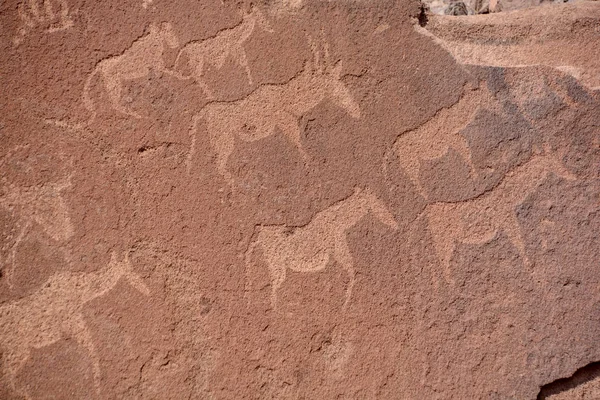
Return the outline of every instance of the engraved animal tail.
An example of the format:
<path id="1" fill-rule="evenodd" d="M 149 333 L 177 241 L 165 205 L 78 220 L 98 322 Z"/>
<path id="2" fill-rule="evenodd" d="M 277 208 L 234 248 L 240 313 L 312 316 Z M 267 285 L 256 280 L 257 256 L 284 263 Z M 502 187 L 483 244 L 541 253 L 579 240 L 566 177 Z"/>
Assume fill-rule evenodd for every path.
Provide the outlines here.
<path id="1" fill-rule="evenodd" d="M 248 294 L 250 290 L 249 289 L 250 284 L 248 280 L 248 270 L 249 266 L 253 264 L 252 258 L 257 245 L 258 245 L 258 230 L 256 226 L 254 231 L 249 239 L 249 243 L 244 255 L 244 266 L 245 270 L 244 283 L 244 298 L 247 299 Z"/>
<path id="2" fill-rule="evenodd" d="M 127 280 L 129 284 L 141 293 L 147 296 L 151 293 L 148 287 L 140 276 L 134 271 L 131 263 L 129 257 L 129 253 L 128 253 L 123 263 L 119 263 L 121 270 L 121 276 Z"/>
<path id="3" fill-rule="evenodd" d="M 88 76 L 84 85 L 83 96 L 83 101 L 86 108 L 91 114 L 89 121 L 90 123 L 94 120 L 97 114 L 96 109 L 91 97 L 90 93 L 92 82 L 95 76 L 97 76 L 100 71 L 97 66 L 92 73 Z"/>
<path id="4" fill-rule="evenodd" d="M 197 129 L 198 122 L 203 119 L 205 119 L 205 115 L 206 113 L 204 108 L 197 113 L 192 117 L 192 125 L 189 132 L 190 140 L 190 148 L 188 154 L 186 158 L 186 171 L 188 175 L 190 174 L 192 165 L 192 161 L 196 151 Z"/>

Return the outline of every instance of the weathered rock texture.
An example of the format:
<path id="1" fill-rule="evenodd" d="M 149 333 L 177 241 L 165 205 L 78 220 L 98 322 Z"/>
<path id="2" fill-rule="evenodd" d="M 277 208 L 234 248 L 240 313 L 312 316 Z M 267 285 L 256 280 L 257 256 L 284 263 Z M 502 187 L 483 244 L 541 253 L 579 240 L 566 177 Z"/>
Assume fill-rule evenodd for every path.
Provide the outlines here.
<path id="1" fill-rule="evenodd" d="M 488 15 L 461 17 L 424 15 L 418 1 L 289 2 L 165 1 L 6 0 L 0 3 L 0 89 L 0 263 L 0 399 L 536 399 L 599 398 L 600 311 L 600 2 L 584 2 Z"/>

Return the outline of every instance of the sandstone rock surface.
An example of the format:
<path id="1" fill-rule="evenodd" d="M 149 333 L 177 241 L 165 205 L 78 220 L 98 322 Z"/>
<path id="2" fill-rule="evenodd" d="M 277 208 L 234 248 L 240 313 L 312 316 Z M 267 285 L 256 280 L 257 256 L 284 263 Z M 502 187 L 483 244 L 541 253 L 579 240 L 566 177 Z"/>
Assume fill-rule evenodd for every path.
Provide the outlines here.
<path id="1" fill-rule="evenodd" d="M 460 16 L 425 15 L 418 1 L 163 1 L 7 0 L 0 3 L 0 255 L 0 399 L 598 399 L 600 393 L 600 2 L 584 1 L 486 15 Z"/>

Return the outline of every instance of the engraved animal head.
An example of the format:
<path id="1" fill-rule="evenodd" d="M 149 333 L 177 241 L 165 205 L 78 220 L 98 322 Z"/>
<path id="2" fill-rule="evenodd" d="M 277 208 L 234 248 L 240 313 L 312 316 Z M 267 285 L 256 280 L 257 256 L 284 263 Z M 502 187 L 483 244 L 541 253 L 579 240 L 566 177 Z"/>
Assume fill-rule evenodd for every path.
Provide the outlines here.
<path id="1" fill-rule="evenodd" d="M 355 100 L 351 92 L 343 81 L 341 80 L 342 64 L 341 60 L 332 65 L 330 58 L 329 47 L 327 43 L 323 41 L 323 52 L 319 51 L 318 47 L 309 37 L 309 42 L 315 59 L 305 67 L 305 74 L 309 75 L 312 81 L 311 85 L 316 92 L 323 91 L 323 95 L 334 102 L 338 106 L 345 110 L 351 117 L 358 119 L 361 114 L 359 105 Z"/>

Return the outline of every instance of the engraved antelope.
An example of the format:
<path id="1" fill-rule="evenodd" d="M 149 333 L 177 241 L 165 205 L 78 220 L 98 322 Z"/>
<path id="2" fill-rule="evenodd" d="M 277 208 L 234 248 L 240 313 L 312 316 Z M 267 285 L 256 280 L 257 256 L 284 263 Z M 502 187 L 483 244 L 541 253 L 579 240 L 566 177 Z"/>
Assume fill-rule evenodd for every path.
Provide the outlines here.
<path id="1" fill-rule="evenodd" d="M 577 180 L 576 176 L 569 172 L 563 164 L 560 157 L 547 152 L 543 154 L 535 154 L 529 161 L 509 172 L 497 187 L 475 199 L 454 203 L 437 202 L 429 204 L 424 211 L 428 224 L 429 230 L 433 237 L 435 250 L 444 269 L 445 278 L 448 283 L 453 284 L 450 267 L 450 261 L 458 242 L 462 243 L 479 244 L 487 243 L 494 238 L 498 231 L 502 230 L 516 247 L 525 265 L 529 265 L 529 260 L 526 252 L 525 245 L 519 222 L 514 208 L 523 201 L 542 183 L 550 172 L 566 180 Z"/>
<path id="2" fill-rule="evenodd" d="M 427 194 L 420 182 L 420 164 L 422 160 L 429 160 L 441 157 L 451 148 L 458 152 L 469 165 L 471 178 L 476 179 L 478 175 L 476 166 L 472 162 L 471 152 L 466 139 L 459 132 L 471 122 L 480 107 L 491 106 L 491 97 L 487 91 L 481 89 L 466 93 L 456 104 L 447 109 L 442 109 L 430 120 L 416 129 L 402 134 L 396 141 L 393 148 L 397 155 L 402 168 L 408 176 L 420 195 L 427 199 Z"/>
<path id="3" fill-rule="evenodd" d="M 207 95 L 212 98 L 212 93 L 203 79 L 205 65 L 210 65 L 217 69 L 221 69 L 228 57 L 232 57 L 238 65 L 245 69 L 249 83 L 252 84 L 253 80 L 250 68 L 248 64 L 247 57 L 243 46 L 252 34 L 257 25 L 267 32 L 273 32 L 273 30 L 258 8 L 254 5 L 249 13 L 244 15 L 241 23 L 233 28 L 221 31 L 216 36 L 200 41 L 194 41 L 187 44 L 181 49 L 175 62 L 175 70 L 180 72 L 182 56 L 187 58 L 187 63 L 191 69 L 191 75 L 196 82 L 201 86 Z"/>
<path id="4" fill-rule="evenodd" d="M 31 30 L 39 26 L 44 27 L 44 31 L 50 33 L 56 32 L 68 29 L 73 26 L 73 21 L 69 13 L 69 8 L 66 0 L 43 0 L 41 10 L 38 0 L 27 0 L 17 5 L 17 11 L 23 25 L 18 31 L 17 35 L 13 40 L 14 45 L 19 45 Z M 59 11 L 55 10 L 56 4 L 52 3 L 58 3 Z"/>
<path id="5" fill-rule="evenodd" d="M 92 362 L 95 388 L 98 392 L 101 376 L 100 363 L 91 334 L 86 324 L 83 313 L 85 304 L 111 291 L 121 279 L 125 278 L 132 286 L 145 295 L 149 295 L 150 291 L 142 279 L 133 270 L 127 254 L 122 261 L 118 261 L 114 252 L 108 266 L 101 270 L 93 273 L 72 272 L 60 272 L 53 275 L 37 291 L 26 297 L 0 306 L 0 346 L 2 350 L 3 364 L 13 390 L 17 391 L 15 379 L 17 374 L 29 357 L 31 350 L 50 345 L 66 337 L 72 337 L 87 350 Z"/>
<path id="6" fill-rule="evenodd" d="M 246 254 L 246 265 L 249 265 L 249 258 L 257 244 L 261 246 L 265 260 L 268 266 L 271 280 L 271 303 L 274 309 L 277 308 L 277 293 L 286 278 L 286 269 L 301 272 L 315 272 L 323 270 L 332 258 L 347 272 L 349 279 L 343 307 L 346 308 L 350 300 L 355 280 L 355 274 L 352 254 L 346 238 L 348 230 L 355 226 L 362 218 L 371 213 L 391 229 L 398 230 L 398 224 L 383 202 L 367 190 L 356 189 L 351 196 L 316 214 L 314 218 L 305 226 L 296 228 L 284 226 L 257 226 L 256 240 L 252 242 Z"/>
<path id="7" fill-rule="evenodd" d="M 349 90 L 341 79 L 342 61 L 330 67 L 328 48 L 325 44 L 325 55 L 323 63 L 319 63 L 320 55 L 315 46 L 311 46 L 315 58 L 313 63 L 307 63 L 301 73 L 284 85 L 265 85 L 261 86 L 244 99 L 232 102 L 210 102 L 198 113 L 193 118 L 190 151 L 188 155 L 188 173 L 195 150 L 197 125 L 201 120 L 205 121 L 210 141 L 217 154 L 217 169 L 229 185 L 233 185 L 233 179 L 227 168 L 227 162 L 234 149 L 236 136 L 247 142 L 256 141 L 273 135 L 278 127 L 298 149 L 305 161 L 307 157 L 301 142 L 301 131 L 299 125 L 299 118 L 315 107 L 323 100 L 329 99 L 342 108 L 353 118 L 360 118 L 360 108 Z"/>
<path id="8" fill-rule="evenodd" d="M 102 79 L 110 101 L 114 109 L 124 114 L 139 118 L 139 114 L 129 109 L 121 103 L 124 81 L 146 77 L 152 69 L 171 75 L 175 74 L 166 68 L 163 58 L 164 51 L 168 48 L 175 48 L 179 46 L 179 41 L 170 23 L 165 22 L 158 26 L 152 23 L 147 34 L 134 42 L 131 46 L 120 55 L 101 60 L 87 78 L 84 88 L 83 97 L 84 105 L 92 114 L 92 120 L 96 114 L 96 108 L 92 100 L 90 92 L 94 77 L 100 75 Z"/>
<path id="9" fill-rule="evenodd" d="M 11 185 L 8 186 L 8 190 L 0 197 L 0 206 L 9 210 L 16 208 L 25 222 L 10 250 L 7 274 L 7 280 L 9 287 L 13 288 L 12 277 L 15 266 L 15 259 L 17 248 L 26 235 L 30 227 L 35 223 L 39 225 L 49 237 L 58 242 L 63 242 L 71 238 L 74 233 L 74 228 L 70 218 L 68 207 L 60 193 L 71 186 L 71 177 L 62 181 L 44 184 L 40 187 L 32 187 L 22 188 Z"/>

